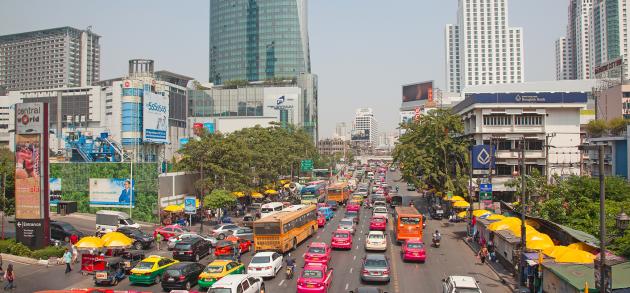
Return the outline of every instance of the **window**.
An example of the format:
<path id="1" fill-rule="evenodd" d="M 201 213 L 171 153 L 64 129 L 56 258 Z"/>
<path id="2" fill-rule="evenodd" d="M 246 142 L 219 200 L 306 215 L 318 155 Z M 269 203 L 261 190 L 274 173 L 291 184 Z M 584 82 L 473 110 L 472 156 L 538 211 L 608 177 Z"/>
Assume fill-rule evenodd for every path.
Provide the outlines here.
<path id="1" fill-rule="evenodd" d="M 510 165 L 501 165 L 497 164 L 496 167 L 496 175 L 503 176 L 508 176 L 512 175 L 512 166 Z"/>
<path id="2" fill-rule="evenodd" d="M 541 115 L 522 115 L 518 116 L 515 116 L 515 125 L 528 126 L 539 126 L 543 124 L 543 116 Z"/>
<path id="3" fill-rule="evenodd" d="M 483 124 L 487 126 L 508 126 L 512 124 L 512 121 L 511 116 L 505 115 L 484 115 L 483 118 Z"/>
<path id="4" fill-rule="evenodd" d="M 543 141 L 541 140 L 527 140 L 526 149 L 529 150 L 542 150 L 543 148 Z"/>

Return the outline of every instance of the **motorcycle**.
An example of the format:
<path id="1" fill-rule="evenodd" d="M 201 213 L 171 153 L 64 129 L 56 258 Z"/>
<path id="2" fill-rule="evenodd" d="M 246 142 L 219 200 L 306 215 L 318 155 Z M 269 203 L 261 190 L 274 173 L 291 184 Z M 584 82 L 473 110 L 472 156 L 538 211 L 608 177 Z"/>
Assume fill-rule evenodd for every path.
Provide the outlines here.
<path id="1" fill-rule="evenodd" d="M 286 279 L 291 279 L 293 278 L 294 270 L 295 266 L 287 266 L 286 269 Z"/>
<path id="2" fill-rule="evenodd" d="M 433 246 L 437 248 L 441 247 L 440 246 L 440 239 L 438 239 L 434 237 L 432 243 L 433 241 Z"/>

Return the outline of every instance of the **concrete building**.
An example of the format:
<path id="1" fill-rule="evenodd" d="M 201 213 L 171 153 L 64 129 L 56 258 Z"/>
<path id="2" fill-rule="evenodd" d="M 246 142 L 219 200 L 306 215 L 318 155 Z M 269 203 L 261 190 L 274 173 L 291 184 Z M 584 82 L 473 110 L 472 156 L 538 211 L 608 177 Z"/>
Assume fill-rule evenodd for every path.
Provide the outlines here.
<path id="1" fill-rule="evenodd" d="M 569 41 L 563 37 L 555 41 L 555 53 L 556 75 L 556 80 L 568 80 L 575 79 L 572 73 L 572 68 L 573 68 L 571 60 L 572 57 L 570 52 Z"/>
<path id="2" fill-rule="evenodd" d="M 626 84 L 622 85 L 618 84 L 603 88 L 597 92 L 598 97 L 597 112 L 597 118 L 608 121 L 618 117 L 622 117 L 626 119 L 630 119 L 630 85 Z"/>
<path id="3" fill-rule="evenodd" d="M 493 192 L 509 201 L 511 190 L 504 184 L 512 178 L 512 172 L 519 170 L 519 153 L 517 149 L 524 138 L 526 151 L 525 157 L 526 175 L 535 169 L 548 176 L 555 174 L 562 176 L 580 173 L 581 157 L 578 147 L 582 142 L 581 125 L 582 121 L 582 110 L 588 108 L 593 81 L 556 81 L 469 87 L 465 91 L 465 100 L 453 107 L 453 111 L 464 119 L 464 134 L 474 140 L 475 144 L 491 144 L 497 147 L 496 164 L 492 174 Z"/>
<path id="4" fill-rule="evenodd" d="M 318 141 L 317 145 L 318 151 L 320 155 L 330 155 L 338 153 L 346 155 L 350 146 L 349 141 L 336 138 L 331 138 L 333 139 L 327 138 L 329 139 L 323 139 Z"/>
<path id="5" fill-rule="evenodd" d="M 351 136 L 351 141 L 354 143 L 364 145 L 368 149 L 373 149 L 377 146 L 378 130 L 378 125 L 377 121 L 374 116 L 372 108 L 359 108 L 356 112 L 352 125 Z"/>
<path id="6" fill-rule="evenodd" d="M 446 62 L 446 89 L 451 92 L 460 92 L 468 86 L 475 85 L 510 83 L 519 83 L 524 81 L 523 52 L 523 39 L 522 28 L 509 27 L 508 18 L 508 0 L 459 0 L 457 25 L 450 24 L 446 26 L 445 34 Z"/>
<path id="7" fill-rule="evenodd" d="M 14 148 L 14 135 L 13 135 L 15 127 L 15 114 L 14 112 L 15 104 L 20 102 L 19 98 L 12 96 L 0 96 L 0 147 L 7 148 L 13 150 Z"/>
<path id="8" fill-rule="evenodd" d="M 450 92 L 443 92 L 437 88 L 432 91 L 437 92 L 437 96 L 432 100 L 428 100 L 402 101 L 400 109 L 400 122 L 401 124 L 413 122 L 416 116 L 426 115 L 430 110 L 441 108 L 451 108 L 464 99 L 460 93 Z M 399 128 L 398 136 L 405 134 L 405 129 Z"/>
<path id="9" fill-rule="evenodd" d="M 623 58 L 627 59 L 629 51 L 629 45 L 627 36 L 629 16 L 627 12 L 630 0 L 597 0 L 593 5 L 589 15 L 592 24 L 590 27 L 590 41 L 592 58 L 591 59 L 593 75 L 598 79 L 607 78 L 621 78 L 620 69 L 623 68 L 623 76 L 627 81 L 630 71 L 628 66 L 622 66 Z"/>
<path id="10" fill-rule="evenodd" d="M 576 2 L 574 15 L 575 19 L 575 25 L 574 48 L 572 48 L 574 52 L 576 79 L 587 79 L 591 78 L 592 64 L 590 63 L 591 59 L 590 54 L 591 49 L 590 42 L 590 20 L 589 13 L 592 9 L 593 5 L 593 0 L 571 0 Z"/>
<path id="11" fill-rule="evenodd" d="M 628 148 L 630 140 L 630 131 L 624 131 L 624 132 L 611 135 L 607 135 L 600 137 L 593 137 L 589 138 L 586 144 L 593 145 L 604 145 L 604 174 L 607 176 L 620 176 L 629 179 L 630 169 L 629 170 L 630 162 L 630 148 Z M 585 151 L 586 156 L 585 163 L 585 174 L 589 174 L 592 176 L 599 176 L 599 162 L 598 151 L 594 150 L 589 151 Z"/>
<path id="12" fill-rule="evenodd" d="M 100 77 L 100 53 L 99 36 L 93 33 L 89 28 L 84 30 L 68 27 L 50 29 L 0 36 L 0 86 L 4 86 L 8 91 L 32 90 L 56 88 L 83 87 L 93 85 Z"/>
<path id="13" fill-rule="evenodd" d="M 337 124 L 336 122 L 335 133 L 333 134 L 333 138 L 336 138 L 347 141 L 350 140 L 351 126 L 346 122 L 338 122 Z"/>

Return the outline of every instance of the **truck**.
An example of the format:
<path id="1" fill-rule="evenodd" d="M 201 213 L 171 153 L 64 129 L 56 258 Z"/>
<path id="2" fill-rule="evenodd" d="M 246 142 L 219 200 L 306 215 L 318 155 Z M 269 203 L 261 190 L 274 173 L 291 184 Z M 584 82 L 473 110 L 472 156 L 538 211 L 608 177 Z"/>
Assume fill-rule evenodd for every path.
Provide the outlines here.
<path id="1" fill-rule="evenodd" d="M 96 234 L 104 234 L 110 232 L 116 231 L 120 227 L 125 227 L 140 228 L 140 225 L 132 220 L 129 215 L 123 212 L 117 211 L 105 210 L 101 210 L 96 212 Z"/>

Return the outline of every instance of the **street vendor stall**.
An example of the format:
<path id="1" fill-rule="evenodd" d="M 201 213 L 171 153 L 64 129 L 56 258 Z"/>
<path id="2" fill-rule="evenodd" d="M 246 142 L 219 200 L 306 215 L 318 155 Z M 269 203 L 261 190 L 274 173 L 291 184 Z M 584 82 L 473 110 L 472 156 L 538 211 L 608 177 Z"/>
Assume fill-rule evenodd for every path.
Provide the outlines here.
<path id="1" fill-rule="evenodd" d="M 93 273 L 95 269 L 98 270 L 102 270 L 105 268 L 99 266 L 99 262 L 96 261 L 105 259 L 100 253 L 104 243 L 102 239 L 97 237 L 92 236 L 88 236 L 80 239 L 75 245 L 77 249 L 81 254 L 81 271 L 84 275 Z"/>

